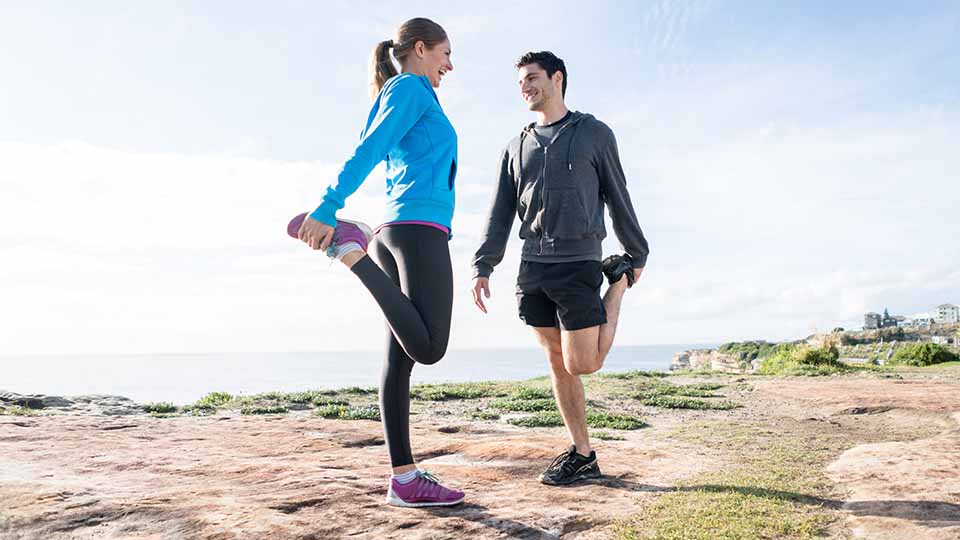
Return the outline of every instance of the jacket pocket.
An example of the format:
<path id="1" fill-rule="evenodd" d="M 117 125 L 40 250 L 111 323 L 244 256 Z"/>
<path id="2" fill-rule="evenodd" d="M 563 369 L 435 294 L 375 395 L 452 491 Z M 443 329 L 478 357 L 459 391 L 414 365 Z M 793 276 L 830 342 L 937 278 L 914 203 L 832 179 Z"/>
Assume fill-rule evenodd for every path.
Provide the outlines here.
<path id="1" fill-rule="evenodd" d="M 454 189 L 457 170 L 457 164 L 456 159 L 451 160 L 451 165 L 449 173 L 448 185 L 448 189 L 452 191 Z"/>
<path id="2" fill-rule="evenodd" d="M 587 236 L 589 220 L 580 198 L 579 192 L 575 189 L 565 189 L 547 190 L 545 194 L 543 220 L 542 224 L 543 236 L 556 239 L 580 239 Z"/>

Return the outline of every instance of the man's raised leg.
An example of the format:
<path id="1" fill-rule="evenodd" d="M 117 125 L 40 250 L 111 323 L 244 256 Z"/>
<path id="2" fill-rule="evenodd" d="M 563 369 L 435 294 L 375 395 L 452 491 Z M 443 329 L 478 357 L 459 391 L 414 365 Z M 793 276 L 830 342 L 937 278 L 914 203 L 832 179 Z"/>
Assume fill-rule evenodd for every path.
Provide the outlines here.
<path id="1" fill-rule="evenodd" d="M 607 316 L 607 322 L 601 325 L 577 330 L 560 332 L 560 337 L 563 360 L 567 372 L 572 375 L 580 375 L 589 374 L 599 370 L 611 348 L 616 334 L 622 300 L 627 287 L 627 278 L 625 276 L 610 286 L 604 295 L 603 301 Z"/>

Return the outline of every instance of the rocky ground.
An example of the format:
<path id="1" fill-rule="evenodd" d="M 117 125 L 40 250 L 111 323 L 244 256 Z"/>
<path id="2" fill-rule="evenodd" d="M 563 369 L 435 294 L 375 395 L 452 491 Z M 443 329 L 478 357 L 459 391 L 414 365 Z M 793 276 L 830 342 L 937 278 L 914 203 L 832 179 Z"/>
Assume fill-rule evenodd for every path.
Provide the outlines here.
<path id="1" fill-rule="evenodd" d="M 641 414 L 651 426 L 633 431 L 603 430 L 623 439 L 595 441 L 605 478 L 587 485 L 559 488 L 540 485 L 535 477 L 567 443 L 562 428 L 523 428 L 497 420 L 471 420 L 468 413 L 485 408 L 483 399 L 416 402 L 411 435 L 420 465 L 468 493 L 466 504 L 450 509 L 400 509 L 383 505 L 388 461 L 377 421 L 324 419 L 306 410 L 251 416 L 224 408 L 206 416 L 151 417 L 127 400 L 101 396 L 61 399 L 0 394 L 9 415 L 0 416 L 0 540 L 115 539 L 305 539 L 364 538 L 444 539 L 449 538 L 734 538 L 707 521 L 684 521 L 705 494 L 729 491 L 750 504 L 727 513 L 731 520 L 770 499 L 816 526 L 816 530 L 786 530 L 783 538 L 959 539 L 960 530 L 960 368 L 873 373 L 824 378 L 774 378 L 725 376 L 670 377 L 675 384 L 715 381 L 723 385 L 719 393 L 742 406 L 731 410 L 677 410 L 624 402 L 634 380 L 591 380 L 592 407 Z M 749 475 L 726 481 L 722 475 L 778 441 L 789 441 L 816 465 L 808 467 L 812 481 L 788 492 L 765 479 L 752 486 Z M 676 521 L 687 529 L 673 535 L 662 525 Z"/>

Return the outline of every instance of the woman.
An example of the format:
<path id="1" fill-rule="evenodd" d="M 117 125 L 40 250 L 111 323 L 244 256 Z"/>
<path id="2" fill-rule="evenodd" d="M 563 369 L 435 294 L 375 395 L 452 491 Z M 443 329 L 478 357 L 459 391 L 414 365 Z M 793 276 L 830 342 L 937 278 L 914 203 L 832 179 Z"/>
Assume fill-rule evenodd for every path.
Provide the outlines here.
<path id="1" fill-rule="evenodd" d="M 435 477 L 416 469 L 409 442 L 409 380 L 414 363 L 434 364 L 446 353 L 452 312 L 452 270 L 448 246 L 454 203 L 454 184 L 457 166 L 457 135 L 441 108 L 434 91 L 446 73 L 453 70 L 449 41 L 443 28 L 429 19 L 415 18 L 401 25 L 394 40 L 380 42 L 371 56 L 371 93 L 375 99 L 357 148 L 327 190 L 319 207 L 311 213 L 295 217 L 287 232 L 345 264 L 361 280 L 383 310 L 389 328 L 387 352 L 381 379 L 380 408 L 393 471 L 386 502 L 399 506 L 441 506 L 458 504 L 464 500 L 463 492 L 443 487 Z M 337 211 L 385 155 L 386 165 L 387 218 L 374 234 L 362 223 L 337 218 Z M 390 49 L 402 68 L 399 74 L 390 58 Z M 376 257 L 379 266 L 366 255 L 369 250 Z"/>

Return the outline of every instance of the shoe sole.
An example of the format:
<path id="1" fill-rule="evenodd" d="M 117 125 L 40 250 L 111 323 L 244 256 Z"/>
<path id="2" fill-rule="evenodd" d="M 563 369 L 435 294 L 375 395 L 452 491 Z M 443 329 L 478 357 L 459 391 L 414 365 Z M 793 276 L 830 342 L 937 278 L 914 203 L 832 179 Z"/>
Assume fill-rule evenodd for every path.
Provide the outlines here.
<path id="1" fill-rule="evenodd" d="M 369 244 L 373 237 L 373 232 L 371 228 L 366 224 L 362 222 L 353 220 L 343 219 L 338 219 L 338 221 L 352 224 L 358 227 L 364 234 Z"/>
<path id="2" fill-rule="evenodd" d="M 307 213 L 303 213 L 294 217 L 288 224 L 287 231 L 289 236 L 293 238 L 299 239 L 298 233 L 301 225 L 308 215 Z M 364 234 L 369 244 L 373 237 L 373 231 L 367 224 L 358 221 L 345 219 L 338 219 L 338 221 L 352 224 L 358 227 Z"/>
<path id="3" fill-rule="evenodd" d="M 448 506 L 453 506 L 461 503 L 465 500 L 465 496 L 455 501 L 443 502 L 433 502 L 409 503 L 391 494 L 391 495 L 387 497 L 386 502 L 389 505 L 400 507 L 406 507 L 410 508 L 425 507 Z"/>
<path id="4" fill-rule="evenodd" d="M 603 476 L 599 469 L 594 472 L 592 472 L 575 476 L 568 480 L 557 482 L 549 480 L 542 475 L 538 478 L 541 483 L 545 485 L 558 486 L 565 485 L 569 485 L 580 481 L 587 480 L 597 479 Z"/>

